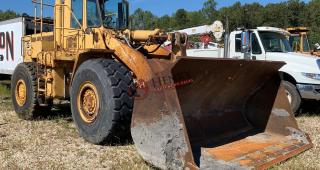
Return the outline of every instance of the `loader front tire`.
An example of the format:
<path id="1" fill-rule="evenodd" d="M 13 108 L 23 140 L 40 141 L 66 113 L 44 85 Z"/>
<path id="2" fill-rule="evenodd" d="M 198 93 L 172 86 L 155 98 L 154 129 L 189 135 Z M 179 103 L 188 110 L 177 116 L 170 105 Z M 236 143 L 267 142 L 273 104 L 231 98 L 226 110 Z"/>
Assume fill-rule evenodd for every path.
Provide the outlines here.
<path id="1" fill-rule="evenodd" d="M 300 107 L 301 103 L 301 97 L 295 85 L 287 81 L 283 81 L 283 83 L 285 90 L 287 96 L 293 112 L 296 116 L 298 115 L 298 111 Z"/>
<path id="2" fill-rule="evenodd" d="M 73 119 L 80 134 L 84 139 L 94 144 L 103 144 L 112 142 L 115 140 L 120 140 L 126 135 L 130 135 L 130 127 L 133 104 L 133 97 L 130 92 L 134 86 L 133 79 L 130 71 L 120 63 L 110 59 L 95 59 L 93 60 L 89 60 L 80 65 L 74 77 L 71 89 L 71 106 Z"/>
<path id="3" fill-rule="evenodd" d="M 36 68 L 36 63 L 32 62 L 28 62 L 30 63 L 22 63 L 17 66 L 12 76 L 11 85 L 11 93 L 14 109 L 17 114 L 19 118 L 26 120 L 31 120 L 36 118 L 40 116 L 40 112 L 46 112 L 50 110 L 50 108 L 48 107 L 41 107 L 38 102 L 37 95 L 38 85 L 37 81 Z"/>

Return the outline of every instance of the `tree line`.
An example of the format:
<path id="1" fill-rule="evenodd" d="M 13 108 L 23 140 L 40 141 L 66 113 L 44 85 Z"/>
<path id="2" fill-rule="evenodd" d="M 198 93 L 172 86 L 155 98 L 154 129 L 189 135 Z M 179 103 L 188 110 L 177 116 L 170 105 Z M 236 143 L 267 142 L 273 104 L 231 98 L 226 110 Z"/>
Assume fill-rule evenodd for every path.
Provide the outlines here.
<path id="1" fill-rule="evenodd" d="M 290 0 L 279 3 L 271 3 L 264 6 L 258 3 L 244 4 L 239 1 L 230 6 L 217 9 L 218 3 L 214 0 L 207 0 L 203 5 L 202 9 L 195 11 L 187 11 L 184 9 L 179 9 L 171 15 L 166 15 L 159 17 L 148 11 L 138 8 L 130 17 L 132 29 L 149 29 L 160 28 L 166 31 L 172 31 L 207 24 L 211 24 L 216 20 L 220 20 L 225 24 L 228 17 L 230 31 L 240 27 L 253 28 L 260 26 L 270 26 L 282 28 L 302 26 L 310 27 L 309 39 L 312 44 L 316 43 L 320 43 L 320 0 L 311 0 L 307 3 L 300 0 Z M 7 20 L 21 15 L 11 10 L 4 11 L 0 10 L 0 21 Z"/>
<path id="2" fill-rule="evenodd" d="M 312 0 L 306 3 L 306 2 L 299 0 L 290 0 L 279 3 L 271 3 L 264 6 L 259 3 L 244 4 L 239 1 L 230 6 L 217 9 L 217 2 L 214 0 L 208 0 L 203 4 L 203 8 L 197 11 L 187 11 L 183 9 L 179 9 L 171 15 L 166 15 L 159 17 L 155 15 L 150 11 L 146 11 L 140 8 L 135 11 L 131 16 L 131 25 L 133 29 L 149 29 L 160 28 L 167 31 L 177 30 L 207 24 L 211 24 L 216 20 L 220 20 L 225 24 L 228 17 L 230 31 L 240 27 L 250 28 L 254 28 L 258 26 L 269 26 L 282 28 L 304 26 L 309 27 L 311 30 L 309 34 L 309 39 L 312 44 L 320 42 L 320 0 Z"/>
<path id="3" fill-rule="evenodd" d="M 21 15 L 19 15 L 19 14 L 11 10 L 5 10 L 7 11 L 0 10 L 0 21 L 8 20 L 14 18 L 15 18 Z"/>

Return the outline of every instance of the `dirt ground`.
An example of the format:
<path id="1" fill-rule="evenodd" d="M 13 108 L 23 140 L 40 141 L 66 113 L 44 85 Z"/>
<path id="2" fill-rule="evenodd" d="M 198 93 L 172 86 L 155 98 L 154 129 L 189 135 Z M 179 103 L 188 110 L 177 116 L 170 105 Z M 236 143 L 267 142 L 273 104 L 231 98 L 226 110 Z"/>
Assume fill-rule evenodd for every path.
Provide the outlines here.
<path id="1" fill-rule="evenodd" d="M 21 120 L 17 117 L 12 109 L 10 97 L 0 97 L 0 169 L 129 169 L 154 169 L 147 164 L 140 157 L 132 144 L 124 144 L 120 146 L 99 146 L 88 143 L 79 137 L 72 120 L 70 111 L 56 111 L 46 117 L 33 121 L 25 121 Z M 299 124 L 302 129 L 310 134 L 314 144 L 314 148 L 299 155 L 282 164 L 274 166 L 270 169 L 285 169 L 289 170 L 296 169 L 320 169 L 320 138 L 319 134 L 320 130 L 320 113 L 314 108 L 314 104 L 311 106 L 306 106 L 305 113 L 297 118 Z"/>

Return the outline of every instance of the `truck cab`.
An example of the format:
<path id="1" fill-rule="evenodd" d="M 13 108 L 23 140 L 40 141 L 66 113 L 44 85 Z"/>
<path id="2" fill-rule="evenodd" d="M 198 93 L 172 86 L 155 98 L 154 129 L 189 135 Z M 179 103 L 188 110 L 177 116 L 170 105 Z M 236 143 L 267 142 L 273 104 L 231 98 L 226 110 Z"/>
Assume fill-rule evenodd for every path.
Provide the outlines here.
<path id="1" fill-rule="evenodd" d="M 244 43 L 242 42 L 244 34 L 243 30 L 234 31 L 230 34 L 229 51 L 231 58 L 242 59 L 262 60 L 277 61 L 282 61 L 287 63 L 279 71 L 284 82 L 284 86 L 288 97 L 292 107 L 293 111 L 297 112 L 300 106 L 302 99 L 320 100 L 320 59 L 314 56 L 293 52 L 292 48 L 288 40 L 290 33 L 283 29 L 270 27 L 259 27 L 255 29 L 246 30 L 248 39 L 247 51 L 243 51 Z"/>

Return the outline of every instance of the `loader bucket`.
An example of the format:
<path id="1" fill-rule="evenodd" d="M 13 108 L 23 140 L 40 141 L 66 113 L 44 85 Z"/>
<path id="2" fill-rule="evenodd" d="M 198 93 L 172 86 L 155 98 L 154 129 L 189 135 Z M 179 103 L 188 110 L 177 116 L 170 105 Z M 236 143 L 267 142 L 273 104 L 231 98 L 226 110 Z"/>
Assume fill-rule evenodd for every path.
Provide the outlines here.
<path id="1" fill-rule="evenodd" d="M 153 79 L 137 89 L 137 96 L 135 103 L 131 128 L 132 136 L 137 150 L 146 161 L 162 169 L 265 169 L 273 165 L 296 155 L 312 147 L 312 143 L 307 135 L 299 129 L 282 86 L 278 71 L 284 64 L 280 62 L 250 61 L 240 60 L 190 58 L 186 57 L 173 62 L 158 60 L 148 60 L 153 72 Z"/>

